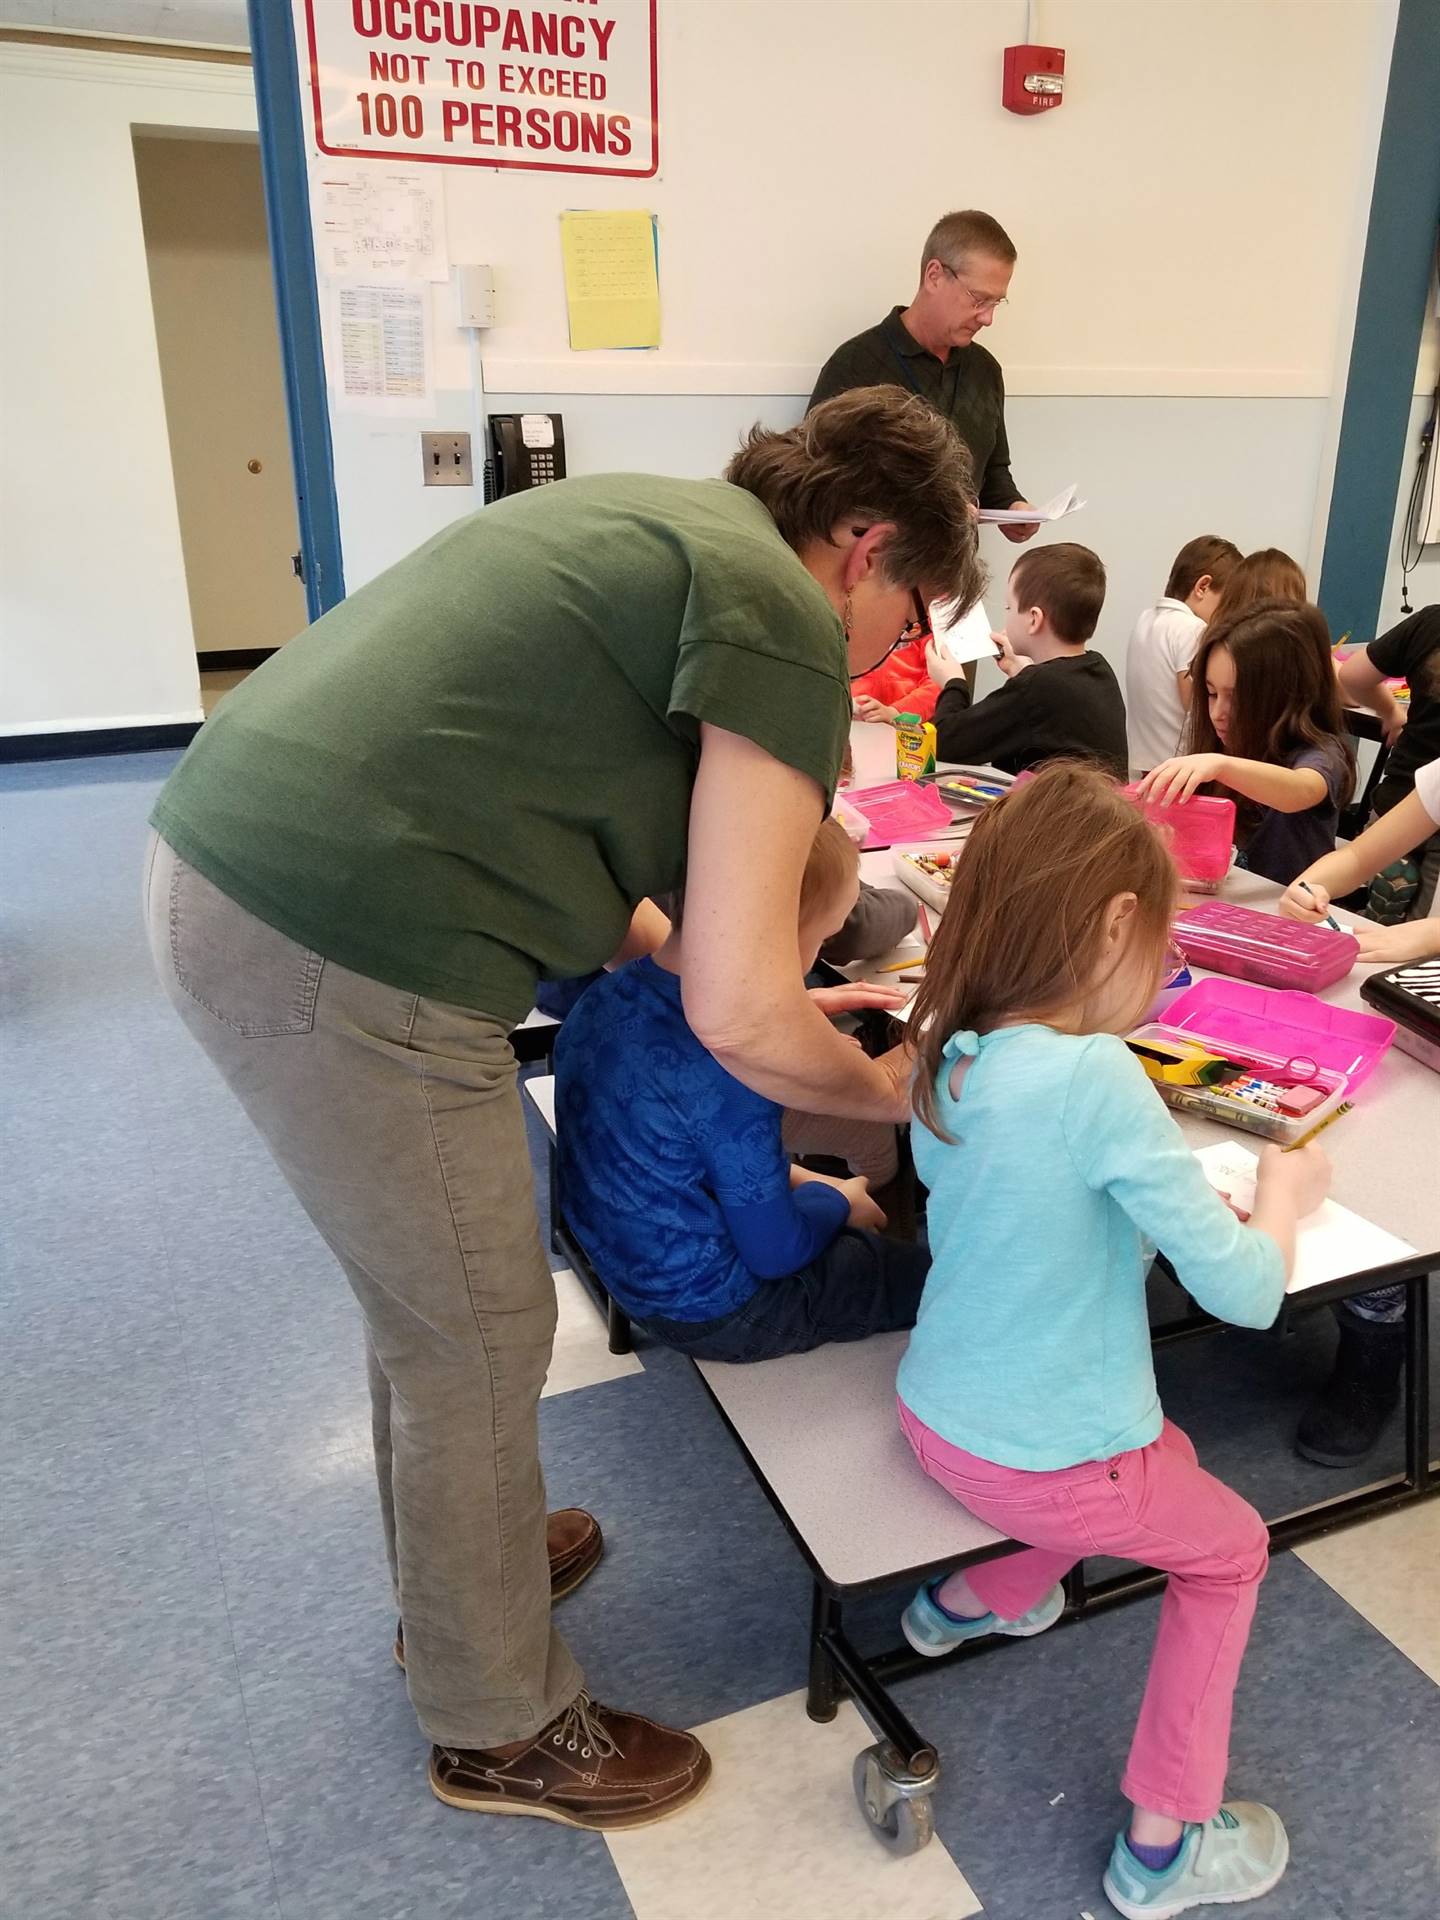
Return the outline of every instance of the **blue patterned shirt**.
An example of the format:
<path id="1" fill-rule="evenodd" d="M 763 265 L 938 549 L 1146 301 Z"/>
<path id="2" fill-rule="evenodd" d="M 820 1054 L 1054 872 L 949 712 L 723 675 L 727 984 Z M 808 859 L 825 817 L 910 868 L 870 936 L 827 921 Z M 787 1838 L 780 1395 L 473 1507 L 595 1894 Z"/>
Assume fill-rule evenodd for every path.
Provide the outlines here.
<path id="1" fill-rule="evenodd" d="M 704 1048 L 685 1021 L 679 978 L 646 957 L 598 979 L 565 1019 L 555 1050 L 557 1138 L 565 1216 L 604 1285 L 630 1315 L 699 1323 L 724 1317 L 748 1301 L 761 1281 L 795 1273 L 823 1252 L 849 1217 L 846 1196 L 820 1182 L 791 1189 L 780 1106 L 736 1081 Z"/>

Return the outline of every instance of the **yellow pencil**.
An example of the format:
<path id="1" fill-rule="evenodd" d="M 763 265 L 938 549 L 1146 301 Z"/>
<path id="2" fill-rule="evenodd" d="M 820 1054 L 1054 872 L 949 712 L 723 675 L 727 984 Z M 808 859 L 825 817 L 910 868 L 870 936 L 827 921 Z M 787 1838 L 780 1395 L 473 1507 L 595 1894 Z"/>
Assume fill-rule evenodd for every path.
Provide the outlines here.
<path id="1" fill-rule="evenodd" d="M 891 964 L 877 970 L 880 974 L 897 973 L 913 968 L 925 966 L 925 956 L 913 956 L 896 963 Z"/>
<path id="2" fill-rule="evenodd" d="M 1298 1138 L 1283 1147 L 1282 1151 L 1289 1152 L 1308 1144 L 1330 1125 L 1353 1109 L 1351 1103 L 1346 1102 L 1337 1107 L 1324 1119 Z"/>

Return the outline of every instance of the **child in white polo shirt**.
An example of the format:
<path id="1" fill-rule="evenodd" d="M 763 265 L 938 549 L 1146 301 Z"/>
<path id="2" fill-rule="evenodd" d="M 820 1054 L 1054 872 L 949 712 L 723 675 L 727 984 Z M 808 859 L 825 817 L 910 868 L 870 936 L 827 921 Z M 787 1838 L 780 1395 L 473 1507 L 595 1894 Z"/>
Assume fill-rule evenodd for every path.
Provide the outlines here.
<path id="1" fill-rule="evenodd" d="M 1222 590 L 1241 554 L 1233 542 L 1206 534 L 1188 542 L 1177 554 L 1162 598 L 1139 616 L 1127 653 L 1125 694 L 1131 771 L 1136 775 L 1147 772 L 1175 753 L 1190 699 L 1189 667 L 1205 627 L 1219 603 Z"/>

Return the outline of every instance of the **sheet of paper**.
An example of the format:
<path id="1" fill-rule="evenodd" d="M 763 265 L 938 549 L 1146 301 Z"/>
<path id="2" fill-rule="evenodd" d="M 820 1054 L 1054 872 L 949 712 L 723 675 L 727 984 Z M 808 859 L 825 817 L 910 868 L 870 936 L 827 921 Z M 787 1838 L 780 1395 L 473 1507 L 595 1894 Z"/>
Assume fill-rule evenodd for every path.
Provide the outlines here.
<path id="1" fill-rule="evenodd" d="M 655 215 L 645 211 L 627 210 L 614 212 L 570 211 L 561 213 L 561 237 L 571 350 L 654 348 L 661 344 Z"/>
<path id="2" fill-rule="evenodd" d="M 371 168 L 342 169 L 330 162 L 315 183 L 313 213 L 317 258 L 323 275 L 338 280 L 386 279 L 444 281 L 449 272 L 441 182 L 423 173 Z"/>
<path id="3" fill-rule="evenodd" d="M 1415 1251 L 1409 1244 L 1328 1198 L 1317 1211 L 1298 1224 L 1295 1265 L 1286 1291 L 1295 1294 L 1314 1286 L 1406 1258 Z M 1246 1214 L 1253 1208 L 1258 1155 L 1236 1142 L 1226 1140 L 1195 1151 L 1209 1182 Z"/>
<path id="4" fill-rule="evenodd" d="M 330 378 L 337 405 L 344 410 L 379 414 L 425 416 L 435 411 L 429 336 L 429 287 L 414 283 L 366 283 L 337 286 L 332 292 L 334 357 Z"/>
<path id="5" fill-rule="evenodd" d="M 956 600 L 933 603 L 930 609 L 933 636 L 938 648 L 956 663 L 963 664 L 996 657 L 996 649 L 992 636 L 991 622 L 982 602 L 977 601 L 962 613 Z"/>
<path id="6" fill-rule="evenodd" d="M 1077 498 L 1079 483 L 1073 483 L 1042 504 L 1016 509 L 979 509 L 978 518 L 981 523 L 1001 525 L 1017 525 L 1053 522 L 1082 509 L 1087 503 Z"/>

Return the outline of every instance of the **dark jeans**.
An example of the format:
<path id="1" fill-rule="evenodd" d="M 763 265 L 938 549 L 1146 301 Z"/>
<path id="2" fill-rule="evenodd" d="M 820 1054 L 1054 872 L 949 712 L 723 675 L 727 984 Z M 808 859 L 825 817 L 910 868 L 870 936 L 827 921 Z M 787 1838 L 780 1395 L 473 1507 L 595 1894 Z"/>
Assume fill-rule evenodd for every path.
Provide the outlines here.
<path id="1" fill-rule="evenodd" d="M 849 1341 L 913 1326 L 930 1260 L 928 1248 L 857 1230 L 844 1229 L 820 1258 L 793 1275 L 761 1283 L 750 1299 L 727 1315 L 707 1322 L 681 1322 L 648 1315 L 634 1322 L 657 1341 L 696 1358 L 735 1362 L 751 1362 L 809 1350 L 832 1341 Z"/>

